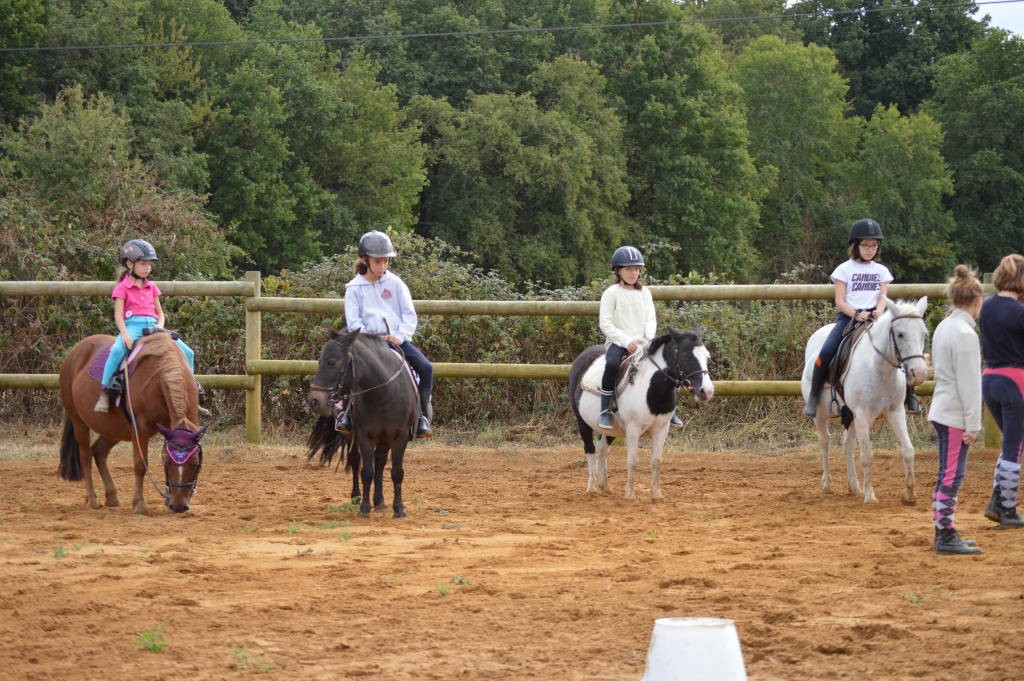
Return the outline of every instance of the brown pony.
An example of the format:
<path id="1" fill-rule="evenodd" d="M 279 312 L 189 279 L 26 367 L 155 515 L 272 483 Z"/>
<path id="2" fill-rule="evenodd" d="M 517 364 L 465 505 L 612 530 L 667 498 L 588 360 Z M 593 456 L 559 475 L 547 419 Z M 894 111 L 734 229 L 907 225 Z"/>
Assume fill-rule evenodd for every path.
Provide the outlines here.
<path id="1" fill-rule="evenodd" d="M 101 388 L 99 380 L 90 375 L 90 367 L 97 362 L 97 355 L 116 339 L 107 335 L 92 335 L 77 343 L 63 361 L 60 373 L 60 396 L 66 416 L 60 454 L 59 477 L 71 481 L 86 480 L 85 504 L 91 508 L 99 508 L 92 476 L 92 462 L 95 461 L 104 485 L 107 506 L 119 506 L 117 491 L 107 465 L 107 454 L 118 441 L 133 442 L 134 462 L 133 512 L 145 515 L 147 511 L 143 493 L 143 479 L 148 471 L 148 442 L 159 431 L 166 439 L 164 462 L 166 492 L 160 492 L 169 511 L 188 512 L 202 463 L 202 449 L 199 442 L 207 428 L 198 429 L 198 390 L 186 360 L 168 333 L 155 333 L 138 340 L 126 391 L 130 411 L 112 406 L 108 414 L 93 411 Z M 94 431 L 100 436 L 90 445 L 90 432 Z"/>

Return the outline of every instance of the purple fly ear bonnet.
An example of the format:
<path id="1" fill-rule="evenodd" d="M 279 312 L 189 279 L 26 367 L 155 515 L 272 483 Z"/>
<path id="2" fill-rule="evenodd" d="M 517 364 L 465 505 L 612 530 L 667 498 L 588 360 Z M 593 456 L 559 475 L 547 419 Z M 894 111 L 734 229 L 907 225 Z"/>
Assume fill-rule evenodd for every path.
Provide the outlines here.
<path id="1" fill-rule="evenodd" d="M 200 449 L 199 444 L 208 426 L 205 426 L 198 431 L 192 431 L 185 428 L 168 429 L 156 423 L 158 429 L 163 435 L 166 441 L 165 450 L 170 458 L 178 465 L 183 465 Z"/>

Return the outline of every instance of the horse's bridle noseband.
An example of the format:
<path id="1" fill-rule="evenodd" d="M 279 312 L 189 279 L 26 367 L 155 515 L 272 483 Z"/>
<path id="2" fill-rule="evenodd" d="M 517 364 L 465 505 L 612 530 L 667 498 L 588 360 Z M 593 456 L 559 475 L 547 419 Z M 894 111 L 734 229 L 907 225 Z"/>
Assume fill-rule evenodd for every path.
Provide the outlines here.
<path id="1" fill-rule="evenodd" d="M 874 340 L 870 332 L 872 327 L 868 327 L 867 332 L 872 348 L 888 363 L 895 368 L 900 369 L 906 373 L 907 369 L 906 365 L 909 360 L 919 358 L 924 359 L 924 354 L 919 354 L 903 356 L 896 340 L 894 325 L 897 320 L 904 319 L 923 319 L 922 315 L 918 314 L 907 314 L 893 317 L 890 322 L 889 335 L 896 361 L 894 362 L 874 344 Z"/>
<path id="2" fill-rule="evenodd" d="M 651 362 L 659 373 L 665 376 L 668 381 L 674 385 L 676 389 L 683 387 L 692 393 L 695 389 L 690 379 L 696 376 L 710 375 L 710 371 L 702 369 L 692 372 L 681 377 L 677 377 L 671 372 L 667 366 L 663 367 L 658 364 L 653 356 L 649 356 Z"/>

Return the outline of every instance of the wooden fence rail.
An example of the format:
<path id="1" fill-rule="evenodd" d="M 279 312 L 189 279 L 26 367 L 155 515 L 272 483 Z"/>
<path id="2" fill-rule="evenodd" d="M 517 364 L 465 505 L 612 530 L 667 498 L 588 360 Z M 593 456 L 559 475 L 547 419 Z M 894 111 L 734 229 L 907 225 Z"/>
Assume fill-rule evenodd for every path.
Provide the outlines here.
<path id="1" fill-rule="evenodd" d="M 251 442 L 261 442 L 261 397 L 262 375 L 313 375 L 318 364 L 312 360 L 271 360 L 262 358 L 262 313 L 313 313 L 342 315 L 345 303 L 339 298 L 312 299 L 261 296 L 261 280 L 258 272 L 247 272 L 242 280 L 225 282 L 185 281 L 157 281 L 164 295 L 187 296 L 226 296 L 243 298 L 245 309 L 245 375 L 198 375 L 206 388 L 245 390 L 246 439 Z M 598 316 L 598 301 L 541 301 L 419 300 L 414 304 L 420 315 Z M 835 287 L 827 284 L 816 285 L 713 285 L 649 286 L 655 300 L 793 300 L 832 299 Z M 569 365 L 526 364 L 443 363 L 434 363 L 435 377 L 446 378 L 541 379 L 566 380 Z M 0 281 L 0 296 L 15 297 L 50 296 L 109 296 L 115 284 L 108 282 Z M 800 381 L 743 381 L 716 381 L 716 394 L 723 396 L 800 396 Z M 58 374 L 0 374 L 0 388 L 57 389 Z M 925 295 L 936 300 L 945 296 L 945 284 L 898 284 L 888 287 L 892 298 L 915 298 Z M 927 382 L 917 389 L 919 394 L 931 394 L 933 383 Z"/>

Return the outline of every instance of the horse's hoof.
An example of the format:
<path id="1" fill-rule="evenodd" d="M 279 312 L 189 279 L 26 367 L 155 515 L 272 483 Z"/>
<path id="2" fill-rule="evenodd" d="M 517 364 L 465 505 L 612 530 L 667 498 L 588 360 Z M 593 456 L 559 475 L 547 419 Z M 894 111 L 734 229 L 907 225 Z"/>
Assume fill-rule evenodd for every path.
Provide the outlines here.
<path id="1" fill-rule="evenodd" d="M 406 517 L 406 514 L 404 510 L 396 510 L 393 516 L 395 518 L 402 518 Z"/>
<path id="2" fill-rule="evenodd" d="M 143 504 L 133 506 L 133 513 L 144 516 L 148 515 L 147 507 Z"/>
<path id="3" fill-rule="evenodd" d="M 916 505 L 916 498 L 912 495 L 908 496 L 904 495 L 901 499 L 901 504 L 908 506 L 912 506 Z"/>
<path id="4" fill-rule="evenodd" d="M 105 503 L 107 507 L 116 507 L 120 506 L 119 498 L 115 495 L 107 497 Z"/>

